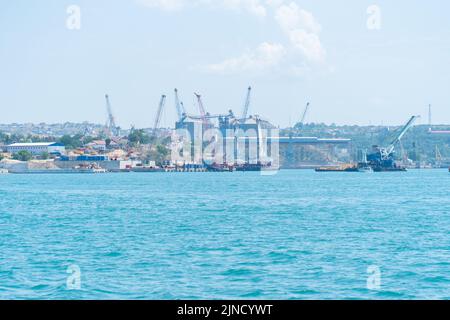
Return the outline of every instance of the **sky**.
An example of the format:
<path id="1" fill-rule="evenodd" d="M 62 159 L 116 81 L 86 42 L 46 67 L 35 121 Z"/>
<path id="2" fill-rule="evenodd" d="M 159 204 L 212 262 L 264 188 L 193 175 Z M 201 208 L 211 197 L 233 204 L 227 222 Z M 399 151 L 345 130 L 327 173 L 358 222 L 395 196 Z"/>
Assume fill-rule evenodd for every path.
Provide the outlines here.
<path id="1" fill-rule="evenodd" d="M 206 110 L 212 114 L 224 114 L 231 108 L 239 115 L 242 111 L 248 85 L 253 87 L 250 113 L 257 114 L 278 126 L 286 127 L 299 121 L 307 102 L 312 103 L 306 122 L 367 125 L 372 124 L 397 125 L 406 122 L 411 115 L 422 115 L 421 123 L 428 123 L 428 105 L 432 103 L 433 123 L 450 123 L 450 18 L 450 2 L 439 0 L 424 1 L 414 0 L 379 1 L 351 0 L 342 1 L 308 0 L 303 1 L 280 0 L 0 0 L 0 123 L 106 122 L 105 93 L 109 94 L 115 118 L 122 128 L 152 126 L 161 95 L 166 93 L 167 97 L 161 126 L 171 127 L 176 118 L 173 89 L 178 89 L 188 113 L 199 114 L 194 92 L 201 93 Z"/>

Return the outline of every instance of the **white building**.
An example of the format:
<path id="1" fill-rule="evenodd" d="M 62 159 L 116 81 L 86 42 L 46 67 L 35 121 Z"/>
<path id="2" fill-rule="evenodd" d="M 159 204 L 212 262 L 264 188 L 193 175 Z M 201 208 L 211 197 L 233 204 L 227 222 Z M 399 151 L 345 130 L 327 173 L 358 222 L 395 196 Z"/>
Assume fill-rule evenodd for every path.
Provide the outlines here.
<path id="1" fill-rule="evenodd" d="M 44 153 L 53 154 L 61 154 L 65 153 L 65 146 L 62 144 L 54 142 L 46 142 L 42 143 L 16 143 L 6 146 L 6 152 L 13 154 L 17 153 L 21 151 L 27 151 L 34 155 L 40 155 Z"/>
<path id="2" fill-rule="evenodd" d="M 89 143 L 85 146 L 96 151 L 106 151 L 106 142 L 103 140 L 95 140 L 90 143 Z"/>

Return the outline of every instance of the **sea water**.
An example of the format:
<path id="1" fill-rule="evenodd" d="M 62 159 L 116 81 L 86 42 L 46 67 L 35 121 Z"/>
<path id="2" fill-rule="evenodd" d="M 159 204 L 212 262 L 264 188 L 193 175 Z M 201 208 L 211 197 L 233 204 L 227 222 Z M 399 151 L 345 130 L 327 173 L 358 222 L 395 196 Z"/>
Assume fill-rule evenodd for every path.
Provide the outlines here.
<path id="1" fill-rule="evenodd" d="M 87 175 L 0 175 L 0 299 L 293 299 L 450 299 L 450 174 L 445 170 L 416 170 L 394 173 L 318 173 L 311 171 L 286 170 L 272 176 L 263 176 L 256 172 L 214 173 L 134 173 Z"/>

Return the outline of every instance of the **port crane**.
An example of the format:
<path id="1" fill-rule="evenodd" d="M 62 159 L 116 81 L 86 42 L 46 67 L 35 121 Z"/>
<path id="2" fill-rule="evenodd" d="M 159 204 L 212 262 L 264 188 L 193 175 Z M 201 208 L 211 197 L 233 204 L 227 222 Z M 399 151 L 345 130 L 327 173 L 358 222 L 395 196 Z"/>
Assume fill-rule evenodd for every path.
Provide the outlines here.
<path id="1" fill-rule="evenodd" d="M 164 108 L 166 99 L 166 95 L 162 95 L 160 101 L 157 112 L 153 128 L 153 134 L 156 135 L 156 131 L 158 128 L 161 120 L 163 108 Z"/>
<path id="2" fill-rule="evenodd" d="M 247 118 L 250 105 L 251 101 L 251 94 L 252 88 L 250 85 L 248 88 L 246 99 L 245 101 L 243 110 L 242 115 L 242 119 L 245 120 Z"/>
<path id="3" fill-rule="evenodd" d="M 293 128 L 290 128 L 289 135 L 289 141 L 287 155 L 289 162 L 292 162 L 294 159 L 294 153 L 292 140 L 293 138 Z M 306 106 L 303 112 L 301 119 L 299 123 L 299 128 L 302 129 L 308 112 L 310 107 L 310 102 L 307 102 Z"/>
<path id="4" fill-rule="evenodd" d="M 120 133 L 120 129 L 117 125 L 116 127 L 115 119 L 113 115 L 112 109 L 110 101 L 109 96 L 107 93 L 105 96 L 107 112 L 108 114 L 108 119 L 106 127 L 107 127 L 109 134 L 115 137 L 119 135 Z"/>
<path id="5" fill-rule="evenodd" d="M 183 117 L 183 113 L 184 115 L 186 113 L 184 107 L 183 102 L 180 102 L 178 94 L 178 91 L 175 87 L 174 91 L 175 97 L 175 105 L 178 117 L 178 120 L 181 121 Z"/>
<path id="6" fill-rule="evenodd" d="M 306 106 L 302 115 L 302 117 L 300 123 L 300 128 L 304 127 L 303 126 L 307 115 L 310 107 L 310 103 L 309 101 L 306 105 Z"/>
<path id="7" fill-rule="evenodd" d="M 210 122 L 207 116 L 209 116 L 208 115 L 205 110 L 202 99 L 200 94 L 194 93 L 197 98 L 198 103 L 199 107 L 200 115 L 204 126 L 207 127 L 210 125 Z"/>
<path id="8" fill-rule="evenodd" d="M 386 147 L 377 147 L 377 151 L 367 156 L 368 164 L 377 169 L 388 169 L 395 168 L 394 152 L 396 144 L 400 142 L 403 137 L 414 124 L 415 122 L 420 116 L 412 116 L 410 119 L 391 143 Z"/>

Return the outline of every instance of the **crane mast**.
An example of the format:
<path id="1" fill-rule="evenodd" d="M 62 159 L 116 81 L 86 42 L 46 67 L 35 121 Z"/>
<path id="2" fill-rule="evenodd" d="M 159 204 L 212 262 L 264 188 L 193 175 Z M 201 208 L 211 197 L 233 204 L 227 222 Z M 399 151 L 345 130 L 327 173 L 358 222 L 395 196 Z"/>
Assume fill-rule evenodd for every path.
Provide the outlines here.
<path id="1" fill-rule="evenodd" d="M 243 110 L 242 115 L 242 119 L 246 119 L 248 115 L 249 108 L 251 101 L 251 94 L 252 88 L 250 85 L 248 88 L 246 99 L 245 101 Z"/>
<path id="2" fill-rule="evenodd" d="M 161 98 L 158 108 L 154 124 L 153 130 L 153 134 L 156 134 L 156 130 L 158 129 L 161 119 L 162 113 L 165 103 L 166 99 L 166 95 L 162 95 Z"/>
<path id="3" fill-rule="evenodd" d="M 183 117 L 184 112 L 185 114 L 184 106 L 182 102 L 180 102 L 178 94 L 178 91 L 175 87 L 174 91 L 175 97 L 175 105 L 178 117 L 178 120 L 181 121 Z"/>
<path id="4" fill-rule="evenodd" d="M 309 110 L 310 104 L 309 101 L 306 105 L 306 106 L 302 115 L 302 117 L 300 123 L 301 127 L 303 126 L 308 112 Z"/>
<path id="5" fill-rule="evenodd" d="M 198 103 L 199 107 L 200 115 L 204 125 L 207 126 L 209 125 L 209 121 L 207 117 L 205 109 L 202 101 L 201 96 L 200 94 L 194 93 L 197 98 Z"/>
<path id="6" fill-rule="evenodd" d="M 106 93 L 105 97 L 108 116 L 107 126 L 108 130 L 113 136 L 117 136 L 119 134 L 117 125 L 116 127 L 115 119 L 113 115 L 112 109 L 109 97 L 108 93 L 107 95 Z"/>

